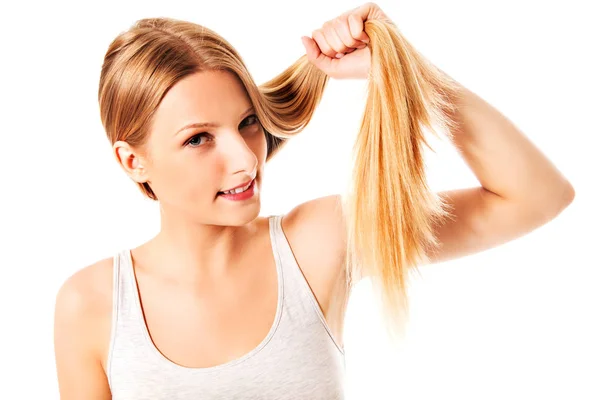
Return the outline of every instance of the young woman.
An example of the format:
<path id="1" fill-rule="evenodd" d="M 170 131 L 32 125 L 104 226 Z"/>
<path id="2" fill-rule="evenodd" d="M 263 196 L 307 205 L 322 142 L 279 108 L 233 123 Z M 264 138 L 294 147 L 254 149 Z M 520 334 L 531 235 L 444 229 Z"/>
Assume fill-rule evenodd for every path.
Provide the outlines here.
<path id="1" fill-rule="evenodd" d="M 111 43 L 101 71 L 99 98 L 102 120 L 118 162 L 145 195 L 160 203 L 161 230 L 151 241 L 84 268 L 67 279 L 57 295 L 55 317 L 55 351 L 61 399 L 343 399 L 344 356 L 342 330 L 350 286 L 348 278 L 348 232 L 354 226 L 353 237 L 362 235 L 360 218 L 347 222 L 341 196 L 328 196 L 303 203 L 284 215 L 259 217 L 264 166 L 290 136 L 300 131 L 309 121 L 329 77 L 374 79 L 396 97 L 398 75 L 390 78 L 389 51 L 382 26 L 392 23 L 377 5 L 368 3 L 326 23 L 303 40 L 307 56 L 273 80 L 257 88 L 236 51 L 216 33 L 192 23 L 163 18 L 141 20 Z M 429 262 L 444 261 L 487 249 L 522 235 L 551 220 L 574 199 L 573 187 L 531 143 L 495 109 L 460 85 L 454 95 L 454 142 L 483 186 L 440 193 L 455 217 L 431 227 L 439 246 L 425 254 Z M 410 202 L 421 187 L 415 183 L 406 190 L 397 190 L 404 217 L 416 215 L 420 202 Z M 377 188 L 396 188 L 400 179 L 419 178 L 417 171 L 408 170 L 390 182 L 377 181 Z M 418 114 L 393 110 L 386 120 L 394 123 Z M 404 60 L 410 58 L 418 73 L 414 77 L 429 76 L 410 53 L 403 53 Z M 407 240 L 415 229 L 404 229 L 402 249 L 418 248 Z M 392 277 L 382 270 L 363 270 L 362 276 Z M 360 216 L 371 204 L 365 201 L 353 216 Z M 386 152 L 405 146 L 395 139 Z M 385 221 L 386 228 L 399 229 L 394 219 Z M 365 115 L 366 122 L 377 121 L 373 115 Z M 395 129 L 383 128 L 388 136 Z"/>

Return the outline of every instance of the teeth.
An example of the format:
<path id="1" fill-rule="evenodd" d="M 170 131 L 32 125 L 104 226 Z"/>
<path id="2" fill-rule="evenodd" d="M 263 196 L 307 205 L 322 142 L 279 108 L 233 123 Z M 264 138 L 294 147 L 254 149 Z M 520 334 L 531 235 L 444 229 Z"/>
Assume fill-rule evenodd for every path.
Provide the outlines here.
<path id="1" fill-rule="evenodd" d="M 223 193 L 228 194 L 237 194 L 243 192 L 248 189 L 251 185 L 252 184 L 252 180 L 247 186 L 243 187 L 228 191 L 224 191 Z"/>

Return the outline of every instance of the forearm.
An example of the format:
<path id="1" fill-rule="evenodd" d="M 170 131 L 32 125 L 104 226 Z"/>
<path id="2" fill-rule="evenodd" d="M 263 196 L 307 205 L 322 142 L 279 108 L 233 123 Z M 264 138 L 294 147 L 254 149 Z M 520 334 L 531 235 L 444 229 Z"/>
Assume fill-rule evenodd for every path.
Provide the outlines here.
<path id="1" fill-rule="evenodd" d="M 483 99 L 460 84 L 459 97 L 455 99 L 457 110 L 454 116 L 459 126 L 451 131 L 454 144 L 483 187 L 507 200 L 517 202 L 525 206 L 539 210 L 558 210 L 571 201 L 574 195 L 573 187 L 555 166 L 550 161 L 515 125 Z"/>

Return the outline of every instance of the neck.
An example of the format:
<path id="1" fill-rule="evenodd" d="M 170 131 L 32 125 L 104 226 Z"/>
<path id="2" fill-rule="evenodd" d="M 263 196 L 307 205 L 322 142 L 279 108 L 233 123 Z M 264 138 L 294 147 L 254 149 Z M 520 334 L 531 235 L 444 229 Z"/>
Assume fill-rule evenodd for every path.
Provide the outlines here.
<path id="1" fill-rule="evenodd" d="M 143 258 L 144 269 L 170 280 L 195 284 L 202 282 L 211 282 L 231 275 L 240 263 L 240 256 L 246 252 L 245 248 L 250 244 L 250 239 L 257 230 L 256 220 L 242 226 L 226 226 L 202 224 L 190 221 L 189 217 L 168 215 L 161 211 L 161 230 L 154 238 L 142 247 L 146 247 Z"/>

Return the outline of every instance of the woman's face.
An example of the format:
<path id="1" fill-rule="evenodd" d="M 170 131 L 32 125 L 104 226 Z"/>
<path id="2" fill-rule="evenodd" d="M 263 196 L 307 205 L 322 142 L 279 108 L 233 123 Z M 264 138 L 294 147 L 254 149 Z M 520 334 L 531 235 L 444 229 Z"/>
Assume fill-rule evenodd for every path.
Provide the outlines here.
<path id="1" fill-rule="evenodd" d="M 178 82 L 164 97 L 155 115 L 146 149 L 147 159 L 143 161 L 149 183 L 164 210 L 174 211 L 201 223 L 215 225 L 243 225 L 255 219 L 260 211 L 259 189 L 267 151 L 267 146 L 264 131 L 256 116 L 250 100 L 243 85 L 234 74 L 223 71 L 206 71 L 191 75 Z M 239 186 L 255 178 L 253 196 L 245 200 L 230 200 L 217 193 Z"/>

